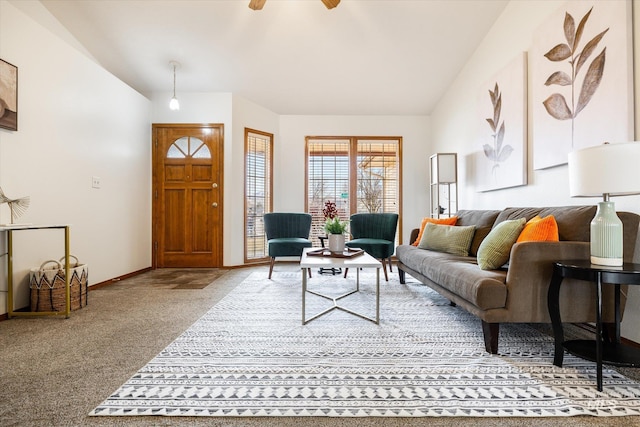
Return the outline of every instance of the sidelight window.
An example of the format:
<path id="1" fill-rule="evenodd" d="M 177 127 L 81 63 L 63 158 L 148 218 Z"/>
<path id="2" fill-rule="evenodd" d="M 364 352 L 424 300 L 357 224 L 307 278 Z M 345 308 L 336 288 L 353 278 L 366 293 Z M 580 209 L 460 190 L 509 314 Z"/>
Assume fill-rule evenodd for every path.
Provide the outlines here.
<path id="1" fill-rule="evenodd" d="M 272 169 L 273 135 L 245 128 L 245 262 L 258 261 L 266 259 L 268 255 L 263 220 L 264 213 L 272 211 Z"/>

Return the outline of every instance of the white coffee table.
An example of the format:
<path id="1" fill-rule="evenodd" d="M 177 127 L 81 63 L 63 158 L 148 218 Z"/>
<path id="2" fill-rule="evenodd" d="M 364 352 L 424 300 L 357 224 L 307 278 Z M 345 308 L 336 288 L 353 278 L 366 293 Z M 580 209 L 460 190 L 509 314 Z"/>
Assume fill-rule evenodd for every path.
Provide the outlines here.
<path id="1" fill-rule="evenodd" d="M 305 248 L 301 257 L 300 266 L 302 273 L 302 323 L 303 325 L 325 314 L 337 309 L 351 314 L 379 325 L 380 283 L 380 273 L 381 263 L 367 253 L 363 253 L 356 256 L 346 258 L 308 255 L 308 251 L 315 251 L 319 248 Z M 321 294 L 315 291 L 311 291 L 307 289 L 307 282 L 308 270 L 318 268 L 343 268 L 355 269 L 357 276 L 355 289 L 337 297 L 333 297 Z M 359 274 L 360 268 L 376 268 L 376 314 L 375 318 L 369 317 L 351 310 L 337 304 L 339 300 L 355 293 L 359 291 Z M 306 298 L 307 292 L 329 300 L 333 301 L 333 306 L 307 319 L 306 316 Z"/>

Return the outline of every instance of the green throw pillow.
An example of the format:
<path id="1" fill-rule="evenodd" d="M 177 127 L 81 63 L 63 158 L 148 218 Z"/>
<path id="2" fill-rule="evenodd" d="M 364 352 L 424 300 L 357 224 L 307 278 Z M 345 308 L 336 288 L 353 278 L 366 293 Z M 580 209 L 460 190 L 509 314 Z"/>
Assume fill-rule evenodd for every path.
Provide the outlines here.
<path id="1" fill-rule="evenodd" d="M 480 245 L 478 249 L 477 260 L 478 264 L 482 270 L 491 270 L 499 268 L 507 262 L 509 258 L 511 249 L 523 229 L 526 222 L 526 218 L 521 218 L 516 220 L 508 220 L 501 222 L 494 227 Z"/>
<path id="2" fill-rule="evenodd" d="M 424 230 L 423 235 L 417 248 L 433 250 L 440 252 L 444 252 L 456 255 L 468 256 L 469 248 L 475 232 L 475 226 L 455 226 L 427 223 Z"/>

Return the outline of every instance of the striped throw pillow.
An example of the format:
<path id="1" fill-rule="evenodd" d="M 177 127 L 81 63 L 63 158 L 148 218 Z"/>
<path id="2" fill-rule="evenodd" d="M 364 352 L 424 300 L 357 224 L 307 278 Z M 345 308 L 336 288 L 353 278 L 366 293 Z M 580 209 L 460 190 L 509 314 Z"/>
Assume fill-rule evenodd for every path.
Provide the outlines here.
<path id="1" fill-rule="evenodd" d="M 543 218 L 536 216 L 529 220 L 524 227 L 516 242 L 535 241 L 559 241 L 559 232 L 557 223 L 553 215 L 549 215 Z"/>
<path id="2" fill-rule="evenodd" d="M 513 246 L 524 227 L 526 220 L 524 217 L 516 220 L 508 220 L 501 222 L 495 226 L 483 241 L 478 249 L 477 260 L 478 264 L 482 270 L 493 270 L 499 268 L 507 262 L 510 256 L 511 247 Z"/>
<path id="3" fill-rule="evenodd" d="M 440 252 L 444 252 L 456 255 L 467 256 L 475 231 L 475 226 L 455 226 L 427 223 L 421 239 L 418 248 L 431 250 Z"/>

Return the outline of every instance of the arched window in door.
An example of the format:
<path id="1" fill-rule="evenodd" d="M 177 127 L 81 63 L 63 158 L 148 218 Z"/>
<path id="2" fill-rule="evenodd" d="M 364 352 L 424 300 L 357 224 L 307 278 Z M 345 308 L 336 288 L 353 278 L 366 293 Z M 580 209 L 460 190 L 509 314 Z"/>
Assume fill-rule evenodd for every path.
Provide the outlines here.
<path id="1" fill-rule="evenodd" d="M 201 139 L 194 137 L 186 136 L 178 139 L 171 144 L 167 153 L 167 158 L 184 158 L 188 157 L 206 159 L 210 159 L 211 155 L 210 151 L 206 144 Z"/>

